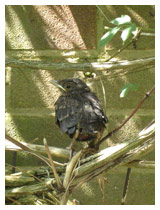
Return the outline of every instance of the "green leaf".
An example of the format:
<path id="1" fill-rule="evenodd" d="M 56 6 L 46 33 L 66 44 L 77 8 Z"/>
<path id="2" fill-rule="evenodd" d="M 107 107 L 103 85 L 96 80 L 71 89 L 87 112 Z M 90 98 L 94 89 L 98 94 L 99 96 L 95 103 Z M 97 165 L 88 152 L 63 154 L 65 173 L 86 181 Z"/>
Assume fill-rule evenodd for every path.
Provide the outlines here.
<path id="1" fill-rule="evenodd" d="M 132 86 L 132 90 L 135 91 L 137 90 L 138 86 L 138 84 L 136 84 Z"/>
<path id="2" fill-rule="evenodd" d="M 120 98 L 124 98 L 126 96 L 130 89 L 134 90 L 132 91 L 136 91 L 136 90 L 138 86 L 138 84 L 127 83 L 127 84 L 121 89 Z"/>
<path id="3" fill-rule="evenodd" d="M 107 44 L 114 36 L 120 29 L 122 27 L 118 26 L 113 28 L 102 36 L 98 44 L 98 49 L 99 49 Z"/>
<path id="4" fill-rule="evenodd" d="M 120 94 L 120 98 L 124 98 L 127 94 L 132 84 L 130 83 L 126 84 L 122 89 Z"/>
<path id="5" fill-rule="evenodd" d="M 131 25 L 127 27 L 123 30 L 121 34 L 121 38 L 123 42 L 124 45 L 126 41 L 129 37 L 130 37 L 131 33 L 136 30 L 136 24 L 131 24 Z"/>
<path id="6" fill-rule="evenodd" d="M 127 15 L 121 15 L 121 17 L 116 18 L 109 22 L 115 25 L 129 24 L 131 24 L 131 18 Z"/>

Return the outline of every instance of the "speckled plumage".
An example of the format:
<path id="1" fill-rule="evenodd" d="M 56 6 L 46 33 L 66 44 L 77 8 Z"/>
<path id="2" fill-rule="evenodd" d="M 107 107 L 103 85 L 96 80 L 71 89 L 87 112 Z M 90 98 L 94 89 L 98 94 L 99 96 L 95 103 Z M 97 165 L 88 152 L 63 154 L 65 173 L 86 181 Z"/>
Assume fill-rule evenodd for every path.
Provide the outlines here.
<path id="1" fill-rule="evenodd" d="M 64 89 L 62 90 L 62 94 L 58 99 L 55 104 L 56 112 L 56 122 L 57 124 L 60 128 L 62 132 L 67 134 L 72 138 L 74 135 L 77 129 L 78 129 L 79 133 L 78 138 L 77 136 L 76 140 L 84 141 L 88 141 L 93 140 L 97 138 L 102 134 L 105 127 L 105 125 L 108 121 L 108 120 L 101 107 L 100 102 L 97 97 L 83 81 L 79 79 L 75 78 L 70 78 L 72 79 L 67 79 L 58 81 L 58 84 L 62 86 Z"/>

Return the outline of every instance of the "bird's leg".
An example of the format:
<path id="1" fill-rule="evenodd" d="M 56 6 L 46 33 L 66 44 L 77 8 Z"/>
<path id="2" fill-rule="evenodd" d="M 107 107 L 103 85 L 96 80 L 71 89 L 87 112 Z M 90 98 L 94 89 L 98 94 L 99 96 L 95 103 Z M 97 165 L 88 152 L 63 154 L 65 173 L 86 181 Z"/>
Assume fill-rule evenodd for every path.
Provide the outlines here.
<path id="1" fill-rule="evenodd" d="M 73 146 L 75 142 L 79 135 L 79 131 L 77 128 L 76 130 L 71 143 L 71 144 L 66 148 L 70 150 L 70 158 L 68 159 L 71 159 L 73 155 L 73 150 L 74 152 L 73 147 Z"/>
<path id="2" fill-rule="evenodd" d="M 98 152 L 99 148 L 99 144 L 98 144 L 102 137 L 104 130 L 104 128 L 103 128 L 98 132 L 97 133 L 97 138 L 95 143 L 95 147 L 97 150 Z"/>
<path id="3" fill-rule="evenodd" d="M 74 136 L 73 136 L 71 144 L 66 148 L 70 150 L 71 149 L 72 149 L 75 142 L 79 135 L 79 131 L 78 128 L 75 132 Z"/>
<path id="4" fill-rule="evenodd" d="M 98 143 L 101 138 L 103 131 L 101 130 L 102 131 L 98 131 L 96 135 L 96 139 L 95 139 L 88 143 L 88 147 L 91 149 L 92 153 L 93 151 L 96 152 L 99 150 L 99 147 L 97 143 Z"/>
<path id="5" fill-rule="evenodd" d="M 88 143 L 88 153 L 89 153 L 93 154 L 98 152 L 99 148 L 99 147 L 98 143 L 102 136 L 103 132 L 103 130 L 99 131 L 98 131 L 96 135 L 96 139 L 93 140 Z"/>

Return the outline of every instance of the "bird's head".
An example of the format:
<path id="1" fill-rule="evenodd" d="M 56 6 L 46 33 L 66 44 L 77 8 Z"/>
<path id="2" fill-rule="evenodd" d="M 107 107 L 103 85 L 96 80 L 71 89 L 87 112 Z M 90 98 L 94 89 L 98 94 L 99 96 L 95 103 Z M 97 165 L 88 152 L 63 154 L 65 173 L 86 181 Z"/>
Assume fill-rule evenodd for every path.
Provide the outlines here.
<path id="1" fill-rule="evenodd" d="M 55 80 L 49 81 L 53 84 L 59 88 L 62 92 L 62 93 L 69 94 L 74 94 L 86 92 L 90 91 L 90 88 L 81 80 L 77 78 L 68 78 L 70 79 L 58 80 L 60 81 Z"/>

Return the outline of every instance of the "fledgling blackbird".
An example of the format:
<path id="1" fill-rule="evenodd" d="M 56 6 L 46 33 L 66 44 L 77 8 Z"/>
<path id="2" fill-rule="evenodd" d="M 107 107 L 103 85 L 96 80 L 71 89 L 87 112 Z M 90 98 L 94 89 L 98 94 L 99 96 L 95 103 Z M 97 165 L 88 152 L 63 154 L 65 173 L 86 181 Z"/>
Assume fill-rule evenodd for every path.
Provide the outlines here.
<path id="1" fill-rule="evenodd" d="M 100 102 L 97 97 L 83 81 L 77 78 L 71 78 L 58 81 L 53 80 L 50 82 L 60 88 L 62 95 L 58 99 L 55 104 L 56 123 L 60 128 L 62 132 L 67 134 L 73 139 L 69 149 L 71 149 L 75 140 L 80 141 L 93 141 L 101 137 L 105 127 L 105 125 L 108 121 L 108 120 L 101 107 Z"/>

